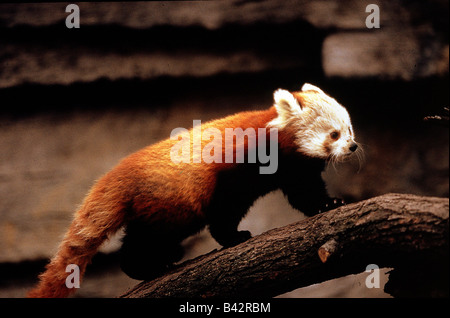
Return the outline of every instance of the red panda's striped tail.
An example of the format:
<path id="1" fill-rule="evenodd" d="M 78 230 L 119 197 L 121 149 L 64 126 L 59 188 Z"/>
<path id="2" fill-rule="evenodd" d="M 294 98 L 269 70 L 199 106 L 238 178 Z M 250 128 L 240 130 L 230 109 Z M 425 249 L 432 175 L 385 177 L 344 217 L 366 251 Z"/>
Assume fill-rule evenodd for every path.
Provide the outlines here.
<path id="1" fill-rule="evenodd" d="M 123 213 L 115 207 L 113 210 L 111 205 L 103 205 L 99 204 L 91 197 L 96 195 L 92 194 L 88 196 L 84 205 L 77 213 L 72 223 L 61 244 L 57 253 L 46 267 L 46 271 L 39 276 L 39 284 L 27 294 L 28 297 L 39 298 L 59 298 L 66 297 L 77 290 L 70 284 L 66 284 L 67 277 L 71 274 L 71 270 L 66 271 L 68 265 L 73 264 L 78 266 L 80 280 L 92 258 L 96 253 L 101 244 L 112 234 L 118 230 L 123 224 Z"/>

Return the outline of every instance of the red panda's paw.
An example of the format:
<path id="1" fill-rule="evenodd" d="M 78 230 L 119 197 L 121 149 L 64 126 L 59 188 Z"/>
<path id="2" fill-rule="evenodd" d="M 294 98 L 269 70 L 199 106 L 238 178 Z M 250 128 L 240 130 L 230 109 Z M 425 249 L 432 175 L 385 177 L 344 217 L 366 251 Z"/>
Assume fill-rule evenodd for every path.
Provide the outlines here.
<path id="1" fill-rule="evenodd" d="M 339 198 L 329 198 L 325 203 L 321 209 L 319 209 L 318 213 L 323 213 L 323 212 L 335 209 L 346 204 L 344 200 Z"/>
<path id="2" fill-rule="evenodd" d="M 239 244 L 243 242 L 244 242 L 252 237 L 250 232 L 248 231 L 236 231 L 233 235 L 228 237 L 226 241 L 221 244 L 225 247 L 231 247 Z"/>

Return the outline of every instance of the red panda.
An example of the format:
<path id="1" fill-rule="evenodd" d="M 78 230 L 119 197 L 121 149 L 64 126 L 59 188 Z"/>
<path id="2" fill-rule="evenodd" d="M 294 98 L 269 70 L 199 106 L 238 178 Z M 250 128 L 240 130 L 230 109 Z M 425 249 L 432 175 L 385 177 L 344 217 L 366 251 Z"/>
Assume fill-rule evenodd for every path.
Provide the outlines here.
<path id="1" fill-rule="evenodd" d="M 265 134 L 256 136 L 259 141 L 263 136 L 266 144 L 275 139 L 269 133 L 275 128 L 276 133 L 277 168 L 274 173 L 260 173 L 260 166 L 254 162 L 237 162 L 238 148 L 242 145 L 246 156 L 265 144 L 243 138 L 240 145 L 236 142 L 232 151 L 233 161 L 225 160 L 228 149 L 214 149 L 216 161 L 195 160 L 173 162 L 173 149 L 179 145 L 181 135 L 168 139 L 147 147 L 125 158 L 93 186 L 76 214 L 57 252 L 41 275 L 39 285 L 28 293 L 28 297 L 66 297 L 75 290 L 66 286 L 66 267 L 70 264 L 76 264 L 82 274 L 102 243 L 112 234 L 125 226 L 125 234 L 120 252 L 122 270 L 135 279 L 149 279 L 161 274 L 168 266 L 181 259 L 183 252 L 180 245 L 182 240 L 208 226 L 212 237 L 224 247 L 236 245 L 251 237 L 250 232 L 236 230 L 240 221 L 257 198 L 275 189 L 281 189 L 293 207 L 309 215 L 316 214 L 326 206 L 332 208 L 342 203 L 329 198 L 321 174 L 328 160 L 340 161 L 354 153 L 358 146 L 355 140 L 350 118 L 345 108 L 318 88 L 310 84 L 305 84 L 300 91 L 292 93 L 281 88 L 274 92 L 274 105 L 267 110 L 243 112 L 206 123 L 201 128 L 202 133 L 211 128 L 225 136 L 227 128 L 253 129 Z M 194 152 L 189 154 L 191 160 L 195 155 L 195 127 L 188 132 L 190 147 Z M 205 147 L 208 141 L 202 138 L 200 147 Z"/>

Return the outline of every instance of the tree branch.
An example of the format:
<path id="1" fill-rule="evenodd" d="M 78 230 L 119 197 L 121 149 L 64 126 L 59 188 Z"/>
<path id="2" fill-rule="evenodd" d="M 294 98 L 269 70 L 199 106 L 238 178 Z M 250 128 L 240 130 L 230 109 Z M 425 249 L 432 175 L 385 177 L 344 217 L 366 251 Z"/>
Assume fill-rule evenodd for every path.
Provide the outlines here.
<path id="1" fill-rule="evenodd" d="M 380 267 L 389 267 L 409 270 L 406 275 L 391 275 L 394 279 L 386 284 L 385 290 L 396 296 L 411 295 L 404 292 L 403 283 L 417 276 L 415 270 L 432 269 L 437 284 L 431 284 L 425 293 L 423 285 L 415 289 L 421 290 L 421 295 L 448 295 L 448 284 L 441 284 L 443 274 L 448 276 L 449 208 L 449 199 L 401 194 L 389 194 L 347 205 L 286 226 L 268 231 L 234 247 L 213 251 L 205 255 L 178 265 L 163 276 L 147 282 L 142 282 L 127 292 L 121 297 L 249 297 L 272 297 L 291 290 L 350 274 L 363 272 L 368 264 L 376 264 Z"/>

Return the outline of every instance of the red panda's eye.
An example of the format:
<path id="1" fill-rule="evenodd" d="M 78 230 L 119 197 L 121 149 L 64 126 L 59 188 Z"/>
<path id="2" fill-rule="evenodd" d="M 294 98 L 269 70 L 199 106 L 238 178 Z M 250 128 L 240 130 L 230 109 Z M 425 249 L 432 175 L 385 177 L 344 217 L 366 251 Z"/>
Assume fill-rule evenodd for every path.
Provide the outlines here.
<path id="1" fill-rule="evenodd" d="M 331 132 L 330 135 L 331 139 L 336 140 L 338 139 L 340 135 L 339 132 L 335 131 Z"/>

